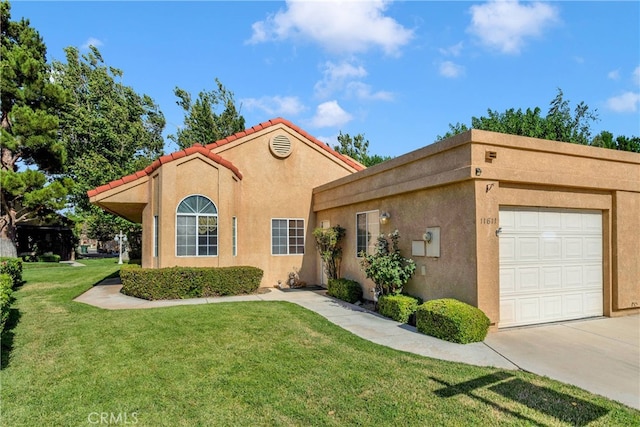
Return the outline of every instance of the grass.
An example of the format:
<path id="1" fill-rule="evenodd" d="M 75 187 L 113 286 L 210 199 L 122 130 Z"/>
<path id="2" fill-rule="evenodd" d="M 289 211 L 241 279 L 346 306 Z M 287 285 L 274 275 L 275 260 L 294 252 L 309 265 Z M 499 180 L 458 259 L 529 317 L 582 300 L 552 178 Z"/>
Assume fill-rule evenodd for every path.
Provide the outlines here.
<path id="1" fill-rule="evenodd" d="M 170 307 L 159 309 L 107 311 L 71 301 L 74 297 L 119 269 L 114 259 L 85 261 L 88 267 L 25 268 L 25 284 L 16 293 L 17 298 L 8 329 L 3 336 L 0 426 L 126 424 L 142 426 L 261 426 L 428 425 L 449 426 L 472 425 L 547 425 L 607 426 L 640 425 L 640 411 L 555 381 L 528 373 L 476 367 L 426 358 L 394 350 L 365 341 L 298 306 L 283 302 L 252 302 Z"/>

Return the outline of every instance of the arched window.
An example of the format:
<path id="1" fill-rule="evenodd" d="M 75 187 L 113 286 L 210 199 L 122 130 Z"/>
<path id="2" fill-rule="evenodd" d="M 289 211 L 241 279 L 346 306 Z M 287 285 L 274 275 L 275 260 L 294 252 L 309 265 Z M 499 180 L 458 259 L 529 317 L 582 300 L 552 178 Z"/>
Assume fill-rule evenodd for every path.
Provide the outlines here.
<path id="1" fill-rule="evenodd" d="M 217 209 L 213 202 L 204 196 L 196 195 L 186 197 L 177 207 L 176 248 L 176 252 L 178 256 L 216 256 L 218 253 L 218 232 L 217 228 L 218 218 L 218 214 Z"/>

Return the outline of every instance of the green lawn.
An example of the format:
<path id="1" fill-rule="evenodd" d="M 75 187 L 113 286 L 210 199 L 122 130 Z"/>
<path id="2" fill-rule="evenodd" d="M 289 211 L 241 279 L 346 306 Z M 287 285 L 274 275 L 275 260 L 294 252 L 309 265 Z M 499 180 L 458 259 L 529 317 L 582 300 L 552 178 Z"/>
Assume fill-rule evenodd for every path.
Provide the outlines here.
<path id="1" fill-rule="evenodd" d="M 293 304 L 281 302 L 230 303 L 110 312 L 71 301 L 74 297 L 119 269 L 114 259 L 86 261 L 87 267 L 34 268 L 27 265 L 24 274 L 26 284 L 17 291 L 15 309 L 3 339 L 0 426 L 75 426 L 98 425 L 179 426 L 316 426 L 327 425 L 402 426 L 579 425 L 625 426 L 640 425 L 640 412 L 571 386 L 526 373 L 475 367 L 425 358 L 385 348 L 359 338 L 335 326 L 322 317 Z"/>

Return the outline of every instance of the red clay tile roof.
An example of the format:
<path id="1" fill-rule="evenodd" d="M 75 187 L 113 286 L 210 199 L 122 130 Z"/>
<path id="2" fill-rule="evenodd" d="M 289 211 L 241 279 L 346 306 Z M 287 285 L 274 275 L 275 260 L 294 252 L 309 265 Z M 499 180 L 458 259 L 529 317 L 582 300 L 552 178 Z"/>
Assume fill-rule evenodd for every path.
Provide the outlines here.
<path id="1" fill-rule="evenodd" d="M 165 155 L 154 161 L 151 165 L 140 171 L 113 181 L 107 184 L 96 188 L 87 192 L 88 196 L 91 197 L 108 190 L 133 181 L 151 174 L 163 164 L 197 153 L 199 153 L 232 171 L 238 178 L 242 179 L 242 175 L 238 168 L 230 162 L 219 155 L 204 147 L 201 144 L 197 143 L 192 146 L 180 151 Z"/>
<path id="2" fill-rule="evenodd" d="M 341 154 L 331 148 L 327 145 L 286 119 L 285 119 L 279 117 L 262 123 L 245 130 L 210 144 L 207 144 L 206 147 L 211 149 L 219 147 L 245 136 L 278 124 L 283 124 L 295 131 L 321 148 L 325 151 L 336 157 L 353 168 L 357 171 L 365 169 L 363 165 L 355 161 L 349 157 Z"/>
<path id="3" fill-rule="evenodd" d="M 278 124 L 282 124 L 292 129 L 325 151 L 344 162 L 357 171 L 365 169 L 363 165 L 355 161 L 349 157 L 341 154 L 331 148 L 326 144 L 317 139 L 288 120 L 281 118 L 275 118 L 210 144 L 205 147 L 197 143 L 186 149 L 163 156 L 158 159 L 145 169 L 111 182 L 105 185 L 96 188 L 87 192 L 88 196 L 91 197 L 124 184 L 149 175 L 163 164 L 187 156 L 197 153 L 200 153 L 221 165 L 229 169 L 242 180 L 242 175 L 236 166 L 219 155 L 212 152 L 211 150 L 258 131 Z"/>

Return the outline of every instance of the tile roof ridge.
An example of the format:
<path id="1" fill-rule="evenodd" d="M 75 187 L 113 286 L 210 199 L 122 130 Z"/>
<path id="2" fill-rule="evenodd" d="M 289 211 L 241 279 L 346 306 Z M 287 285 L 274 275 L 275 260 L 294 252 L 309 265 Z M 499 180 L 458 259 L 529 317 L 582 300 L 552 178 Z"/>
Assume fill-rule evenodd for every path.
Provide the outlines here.
<path id="1" fill-rule="evenodd" d="M 295 131 L 328 153 L 339 159 L 357 171 L 365 169 L 365 166 L 351 158 L 338 152 L 325 143 L 321 141 L 289 120 L 281 117 L 276 117 L 234 134 L 214 142 L 206 145 L 206 148 L 212 150 L 243 137 L 279 124 L 281 124 Z"/>
<path id="2" fill-rule="evenodd" d="M 162 165 L 184 157 L 198 153 L 212 160 L 216 163 L 232 171 L 239 179 L 243 178 L 242 173 L 235 165 L 218 154 L 214 153 L 209 149 L 199 143 L 194 143 L 193 145 L 184 149 L 165 155 L 161 156 L 144 169 L 115 180 L 91 190 L 87 191 L 88 197 L 92 197 L 98 194 L 144 177 L 148 176 L 156 170 Z"/>

